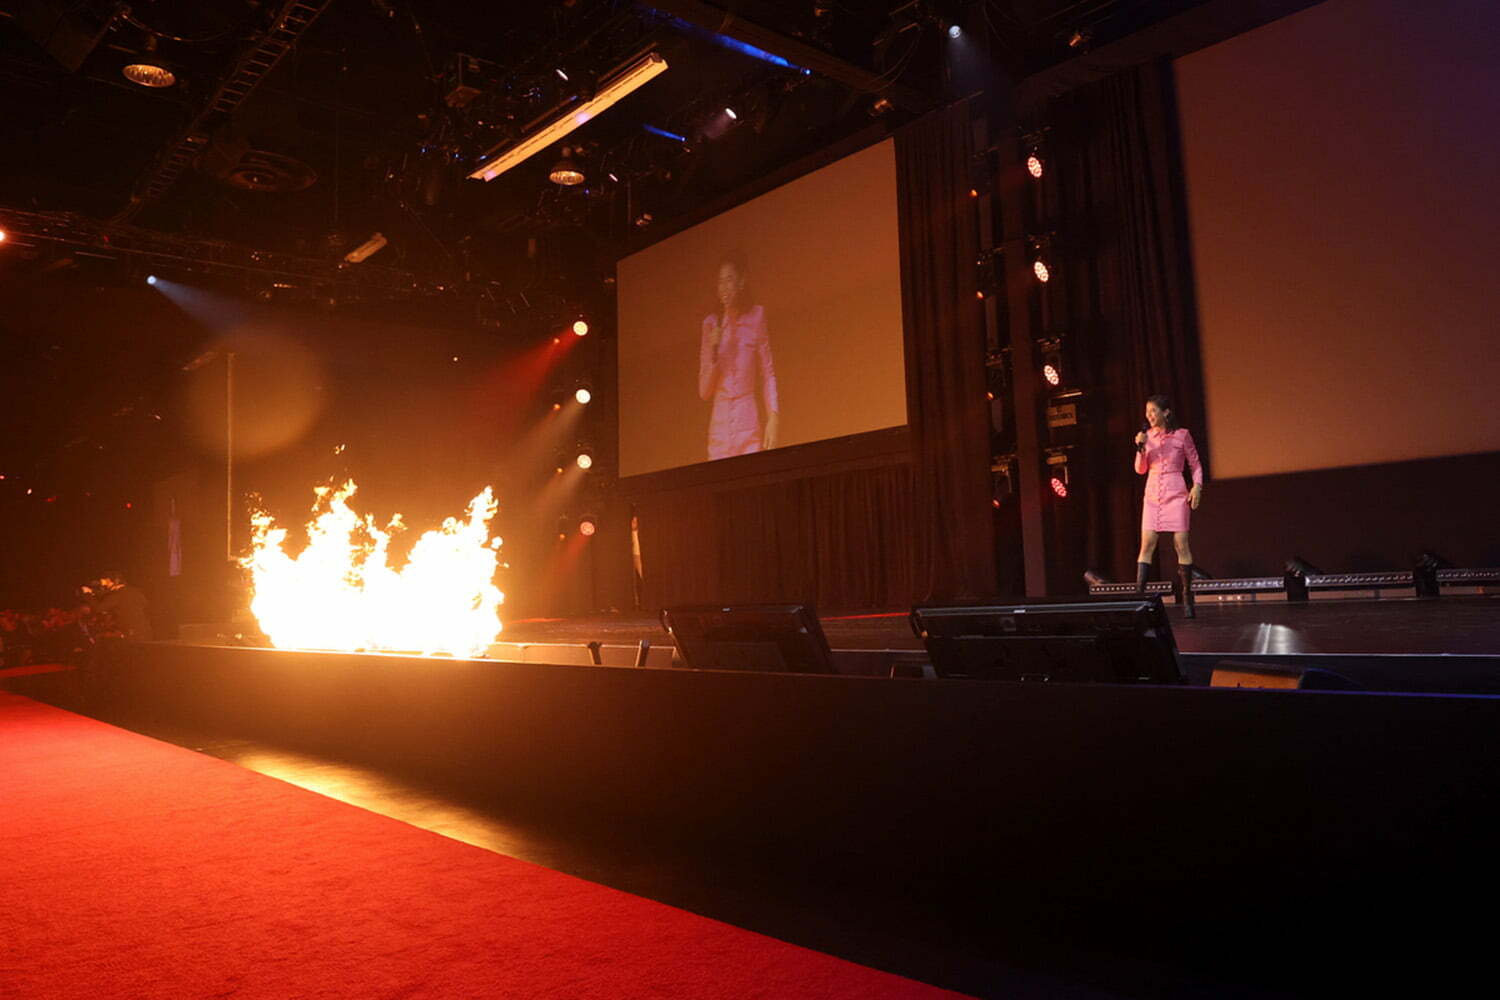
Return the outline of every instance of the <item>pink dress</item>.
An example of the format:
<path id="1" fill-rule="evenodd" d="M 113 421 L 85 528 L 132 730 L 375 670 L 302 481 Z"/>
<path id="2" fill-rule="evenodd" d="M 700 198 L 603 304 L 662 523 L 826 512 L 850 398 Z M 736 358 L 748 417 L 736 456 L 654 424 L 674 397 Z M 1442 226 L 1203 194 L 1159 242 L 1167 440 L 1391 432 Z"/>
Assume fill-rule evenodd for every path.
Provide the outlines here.
<path id="1" fill-rule="evenodd" d="M 1145 449 L 1135 455 L 1135 472 L 1147 476 L 1142 516 L 1142 529 L 1157 532 L 1177 532 L 1189 530 L 1190 510 L 1188 493 L 1183 474 L 1184 464 L 1191 468 L 1195 484 L 1204 482 L 1203 468 L 1190 432 L 1185 427 L 1167 433 L 1154 428 L 1148 432 Z"/>
<path id="2" fill-rule="evenodd" d="M 713 313 L 703 319 L 700 345 L 699 398 L 713 401 L 708 433 L 707 457 L 711 460 L 757 452 L 762 446 L 762 422 L 756 396 L 758 381 L 767 412 L 779 412 L 778 390 L 763 308 L 757 305 L 731 320 L 722 334 L 716 348 L 710 346 L 709 335 L 719 317 Z"/>

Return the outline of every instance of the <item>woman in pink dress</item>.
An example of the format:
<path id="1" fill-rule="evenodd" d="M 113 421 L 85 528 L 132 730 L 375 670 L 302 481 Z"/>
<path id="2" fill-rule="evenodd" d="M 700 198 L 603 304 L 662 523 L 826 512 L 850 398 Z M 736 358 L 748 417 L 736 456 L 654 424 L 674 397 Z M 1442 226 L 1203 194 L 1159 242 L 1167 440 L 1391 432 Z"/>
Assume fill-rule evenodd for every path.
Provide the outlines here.
<path id="1" fill-rule="evenodd" d="M 745 267 L 743 260 L 731 255 L 720 263 L 716 287 L 720 310 L 703 318 L 700 345 L 699 394 L 703 400 L 713 400 L 708 433 L 707 457 L 711 460 L 751 453 L 776 447 L 779 433 L 779 396 L 763 306 L 744 304 Z"/>
<path id="2" fill-rule="evenodd" d="M 1204 479 L 1202 464 L 1190 432 L 1177 426 L 1168 399 L 1161 395 L 1153 395 L 1146 401 L 1145 414 L 1148 429 L 1136 435 L 1135 472 L 1147 476 L 1144 498 L 1137 570 L 1137 592 L 1144 592 L 1150 564 L 1155 554 L 1159 533 L 1171 531 L 1176 551 L 1185 618 L 1195 617 L 1192 589 L 1192 556 L 1189 539 L 1190 511 L 1198 508 L 1201 501 Z M 1184 465 L 1191 469 L 1194 484 L 1188 489 L 1183 475 Z"/>

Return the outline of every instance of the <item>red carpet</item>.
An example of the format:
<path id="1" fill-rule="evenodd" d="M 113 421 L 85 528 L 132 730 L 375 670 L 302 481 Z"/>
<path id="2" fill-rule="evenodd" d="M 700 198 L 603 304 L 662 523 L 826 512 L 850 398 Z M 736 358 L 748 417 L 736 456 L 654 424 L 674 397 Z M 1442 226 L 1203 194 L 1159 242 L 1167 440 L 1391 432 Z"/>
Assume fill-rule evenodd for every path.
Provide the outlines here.
<path id="1" fill-rule="evenodd" d="M 56 672 L 62 672 L 74 669 L 72 666 L 64 664 L 31 664 L 29 665 L 0 669 L 0 679 L 23 677 Z"/>
<path id="2" fill-rule="evenodd" d="M 955 995 L 451 840 L 189 751 L 9 694 L 0 697 L 0 998 L 380 998 L 385 997 L 920 998 Z"/>

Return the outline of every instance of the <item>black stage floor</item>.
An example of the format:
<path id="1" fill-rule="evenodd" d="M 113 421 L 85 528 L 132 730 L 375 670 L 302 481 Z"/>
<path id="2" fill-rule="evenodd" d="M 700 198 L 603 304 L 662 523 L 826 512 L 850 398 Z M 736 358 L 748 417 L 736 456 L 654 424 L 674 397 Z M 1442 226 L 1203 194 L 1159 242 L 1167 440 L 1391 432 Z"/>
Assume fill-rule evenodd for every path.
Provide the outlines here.
<path id="1" fill-rule="evenodd" d="M 1500 655 L 1500 595 L 1474 597 L 1359 599 L 1319 599 L 1304 603 L 1270 602 L 1200 603 L 1196 620 L 1183 621 L 1177 608 L 1170 608 L 1177 648 L 1184 653 L 1283 654 L 1445 654 Z M 660 645 L 670 640 L 654 615 L 595 615 L 562 619 L 522 619 L 506 623 L 502 639 L 512 642 L 579 642 L 634 643 L 644 639 Z M 921 641 L 913 634 L 905 611 L 885 614 L 825 614 L 821 621 L 832 648 L 852 650 L 921 649 Z"/>

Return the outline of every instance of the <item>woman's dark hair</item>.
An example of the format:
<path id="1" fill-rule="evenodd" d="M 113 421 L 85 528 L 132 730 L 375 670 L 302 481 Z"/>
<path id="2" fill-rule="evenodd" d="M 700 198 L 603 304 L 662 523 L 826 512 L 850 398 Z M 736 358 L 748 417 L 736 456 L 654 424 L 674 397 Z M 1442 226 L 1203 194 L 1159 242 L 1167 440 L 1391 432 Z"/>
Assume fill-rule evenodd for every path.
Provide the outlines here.
<path id="1" fill-rule="evenodd" d="M 1154 404 L 1167 414 L 1166 421 L 1166 429 L 1169 433 L 1179 428 L 1175 413 L 1167 396 L 1160 394 L 1148 396 L 1146 402 Z"/>
<path id="2" fill-rule="evenodd" d="M 737 274 L 743 278 L 748 268 L 748 257 L 742 249 L 736 248 L 725 251 L 721 256 L 719 265 L 729 264 L 735 267 Z"/>
<path id="3" fill-rule="evenodd" d="M 718 267 L 722 268 L 726 264 L 733 266 L 740 281 L 740 287 L 739 300 L 742 306 L 755 301 L 747 279 L 748 265 L 748 257 L 742 249 L 734 248 L 721 254 Z"/>

